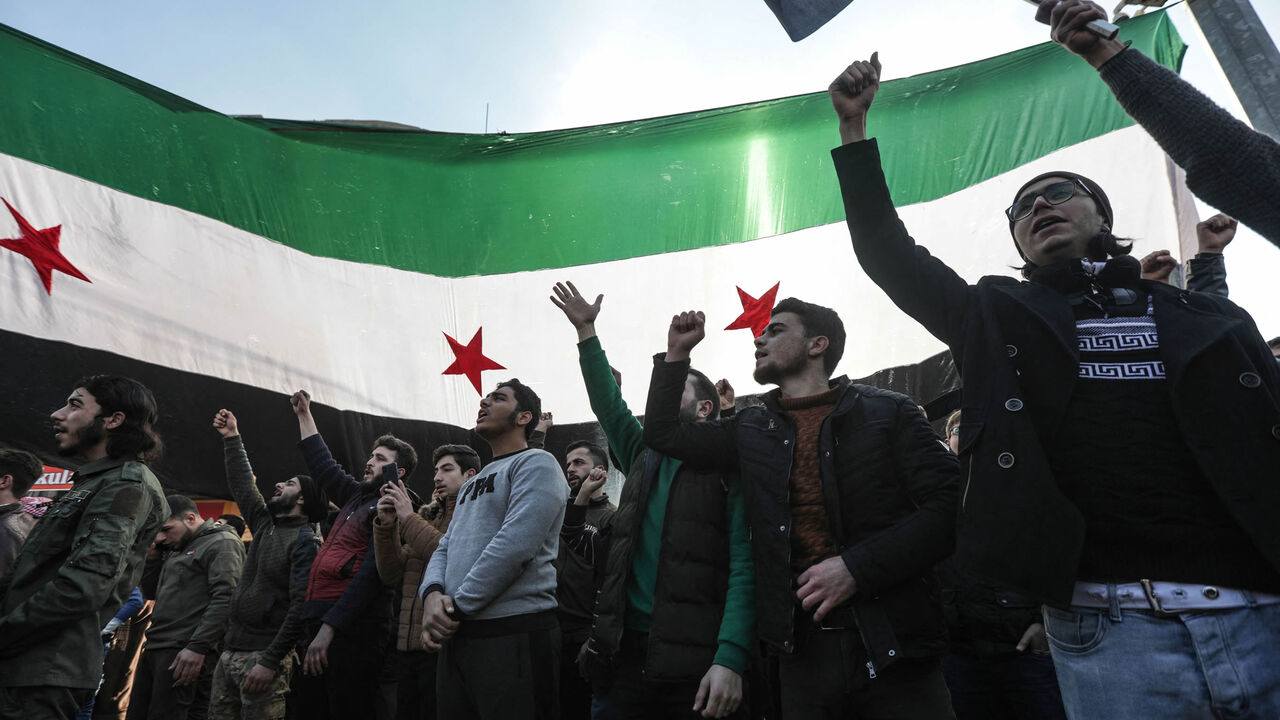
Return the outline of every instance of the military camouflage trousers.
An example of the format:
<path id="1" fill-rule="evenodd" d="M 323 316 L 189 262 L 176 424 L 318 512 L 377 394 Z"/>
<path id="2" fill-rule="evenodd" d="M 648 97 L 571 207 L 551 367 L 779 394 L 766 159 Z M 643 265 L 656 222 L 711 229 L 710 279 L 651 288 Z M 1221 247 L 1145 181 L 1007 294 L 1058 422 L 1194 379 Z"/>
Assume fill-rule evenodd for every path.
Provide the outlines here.
<path id="1" fill-rule="evenodd" d="M 272 682 L 264 692 L 247 693 L 242 688 L 246 678 L 257 663 L 259 651 L 236 651 L 226 650 L 221 653 L 213 675 L 209 713 L 210 720 L 283 720 L 286 710 L 286 695 L 289 691 L 291 674 L 296 662 L 296 655 L 292 652 L 284 658 Z"/>

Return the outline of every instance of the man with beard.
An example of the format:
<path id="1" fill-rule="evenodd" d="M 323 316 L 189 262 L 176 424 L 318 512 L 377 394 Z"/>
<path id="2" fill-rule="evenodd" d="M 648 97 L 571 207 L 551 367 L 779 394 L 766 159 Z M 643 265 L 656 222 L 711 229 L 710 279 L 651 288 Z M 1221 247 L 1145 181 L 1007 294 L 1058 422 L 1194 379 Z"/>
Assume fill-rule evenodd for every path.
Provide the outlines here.
<path id="1" fill-rule="evenodd" d="M 201 517 L 195 503 L 183 495 L 170 495 L 166 499 L 171 511 L 155 538 L 156 549 L 163 554 L 148 561 L 148 577 L 141 583 L 144 595 L 156 600 L 147 634 L 147 643 L 139 661 L 127 715 L 128 720 L 182 720 L 206 717 L 216 652 L 226 631 L 232 596 L 242 573 L 245 554 L 243 543 L 232 528 Z M 158 580 L 153 585 L 150 579 L 154 565 L 159 564 Z"/>
<path id="2" fill-rule="evenodd" d="M 611 373 L 594 327 L 604 296 L 589 304 L 572 283 L 556 285 L 554 301 L 577 330 L 580 366 L 592 408 L 626 477 L 617 513 L 599 525 L 586 516 L 584 496 L 603 485 L 603 468 L 587 479 L 567 513 L 562 538 L 576 553 L 605 566 L 589 648 L 582 661 L 596 691 L 617 718 L 677 717 L 724 717 L 735 712 L 743 699 L 743 677 L 754 643 L 753 570 L 741 489 L 720 471 L 692 466 L 647 447 L 640 421 L 630 412 Z M 680 419 L 693 423 L 716 420 L 720 407 L 720 392 L 702 372 L 685 367 L 679 409 Z"/>
<path id="3" fill-rule="evenodd" d="M 577 660 L 583 645 L 590 635 L 596 598 L 598 571 L 603 568 L 603 563 L 594 563 L 561 542 L 556 564 L 558 613 L 562 639 L 560 710 L 564 720 L 584 720 L 590 715 L 591 687 L 577 670 Z M 595 527 L 603 527 L 616 510 L 607 497 L 602 482 L 582 493 L 582 484 L 593 471 L 608 476 L 608 455 L 604 449 L 588 441 L 579 440 L 566 447 L 565 475 L 570 491 L 569 505 L 580 504 L 585 508 L 586 522 Z M 566 518 L 574 510 L 566 509 Z"/>
<path id="4" fill-rule="evenodd" d="M 568 491 L 555 458 L 550 453 L 527 446 L 542 408 L 535 391 L 514 379 L 501 383 L 481 400 L 475 431 L 490 444 L 494 459 L 461 487 L 452 521 L 428 564 L 420 594 L 425 596 L 423 643 L 430 650 L 440 650 L 436 686 L 439 716 L 455 720 L 558 719 L 559 634 L 557 616 L 555 560 Z"/>
<path id="5" fill-rule="evenodd" d="M 285 716 L 285 699 L 297 658 L 294 649 L 301 634 L 301 615 L 310 568 L 321 543 L 313 525 L 325 517 L 328 500 L 313 479 L 303 474 L 277 483 L 272 498 L 263 501 L 233 412 L 223 409 L 214 417 L 213 426 L 222 437 L 227 478 L 231 493 L 253 533 L 254 542 L 250 545 L 241 581 L 232 599 L 230 619 L 223 650 L 213 675 L 210 715 L 214 720 L 279 720 Z"/>
<path id="6" fill-rule="evenodd" d="M 143 384 L 125 377 L 98 375 L 79 380 L 64 407 L 51 415 L 59 454 L 85 460 L 73 477 L 74 488 L 55 501 L 32 531 L 0 590 L 0 717 L 33 720 L 72 718 L 97 687 L 102 671 L 102 629 L 122 605 L 141 577 L 144 554 L 169 511 L 159 484 L 145 460 L 160 444 L 152 426 L 158 415 L 154 397 Z"/>
<path id="7" fill-rule="evenodd" d="M 939 659 L 946 648 L 945 624 L 932 580 L 932 566 L 953 551 L 959 465 L 909 397 L 831 377 L 844 349 L 845 331 L 839 316 L 831 309 L 790 298 L 775 305 L 765 330 L 756 339 L 755 381 L 779 386 L 762 397 L 763 402 L 721 422 L 690 422 L 681 418 L 691 350 L 706 334 L 701 312 L 686 312 L 671 318 L 667 352 L 655 357 L 644 431 L 646 445 L 697 466 L 737 472 L 746 500 L 755 559 L 757 630 L 767 650 L 777 654 L 783 717 L 953 717 Z"/>
<path id="8" fill-rule="evenodd" d="M 1044 625 L 1068 717 L 1280 718 L 1280 527 L 1274 520 L 1280 507 L 1280 373 L 1249 313 L 1224 297 L 1143 280 L 1129 241 L 1115 235 L 1120 217 L 1098 182 L 1074 172 L 1054 169 L 1019 186 L 1004 212 L 1026 282 L 995 274 L 971 284 L 912 238 L 891 203 L 876 139 L 867 135 L 867 118 L 880 84 L 880 65 L 875 53 L 848 66 L 828 88 L 843 145 L 832 150 L 854 251 L 865 272 L 899 307 L 950 348 L 964 385 L 958 448 L 967 478 L 954 564 L 967 575 L 1014 589 L 1044 603 Z M 1122 100 L 1139 88 L 1160 115 L 1176 107 L 1181 129 L 1150 128 L 1198 184 L 1207 200 L 1247 191 L 1254 197 L 1231 210 L 1259 230 L 1280 229 L 1277 181 L 1243 175 L 1229 186 L 1214 181 L 1246 171 L 1245 155 L 1262 151 L 1237 132 L 1231 141 L 1217 133 L 1225 112 L 1206 112 L 1206 99 L 1117 40 L 1103 45 L 1085 26 L 1106 12 L 1092 3 L 1065 2 L 1051 4 L 1055 38 L 1078 52 L 1105 50 L 1110 59 L 1089 53 Z"/>
<path id="9" fill-rule="evenodd" d="M 373 553 L 372 529 L 384 467 L 395 463 L 397 478 L 407 480 L 418 460 L 414 447 L 390 434 L 376 439 L 359 482 L 336 463 L 318 430 L 310 409 L 310 395 L 301 390 L 290 398 L 302 436 L 299 444 L 311 476 L 340 510 L 312 564 L 302 616 L 305 624 L 304 638 L 310 639 L 298 688 L 297 708 L 305 718 L 353 718 L 367 716 L 374 706 L 383 659 L 390 637 L 392 618 L 392 593 L 379 579 Z"/>

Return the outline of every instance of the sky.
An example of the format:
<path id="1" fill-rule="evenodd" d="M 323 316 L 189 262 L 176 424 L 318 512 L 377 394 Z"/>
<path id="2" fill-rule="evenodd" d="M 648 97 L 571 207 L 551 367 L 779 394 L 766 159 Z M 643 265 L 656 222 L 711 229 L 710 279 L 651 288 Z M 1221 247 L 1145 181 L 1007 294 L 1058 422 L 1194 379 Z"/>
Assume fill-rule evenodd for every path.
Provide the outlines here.
<path id="1" fill-rule="evenodd" d="M 849 62 L 879 50 L 887 80 L 965 63 L 1047 41 L 1048 27 L 1033 22 L 1034 8 L 1019 0 L 959 3 L 948 0 L 855 0 L 834 21 L 799 43 L 792 43 L 763 2 L 746 0 L 542 0 L 538 2 L 435 2 L 388 0 L 366 4 L 320 0 L 304 4 L 237 0 L 209 3 L 136 0 L 126 3 L 49 0 L 39 3 L 7 3 L 0 11 L 3 23 L 223 113 L 298 119 L 377 119 L 450 132 L 481 132 L 488 131 L 533 131 L 575 127 L 691 111 L 822 90 Z M 1280 263 L 1280 249 L 1244 229 L 1226 251 L 1232 299 L 1252 313 L 1265 337 L 1280 336 L 1280 308 L 1270 287 Z M 1169 12 L 1189 49 L 1183 76 L 1239 117 L 1242 113 L 1190 13 L 1180 4 Z M 1253 0 L 1272 37 L 1280 37 L 1280 0 Z M 1201 205 L 1201 218 L 1214 212 Z"/>

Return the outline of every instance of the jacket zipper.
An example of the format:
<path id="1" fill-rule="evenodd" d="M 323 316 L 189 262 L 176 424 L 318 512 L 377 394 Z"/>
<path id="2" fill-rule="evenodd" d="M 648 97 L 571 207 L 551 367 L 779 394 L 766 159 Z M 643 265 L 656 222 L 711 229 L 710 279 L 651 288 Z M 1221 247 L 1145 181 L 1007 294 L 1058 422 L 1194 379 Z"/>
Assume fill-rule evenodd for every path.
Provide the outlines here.
<path id="1" fill-rule="evenodd" d="M 962 499 L 961 510 L 964 510 L 967 499 L 967 495 L 971 484 L 972 462 L 972 453 L 968 458 L 968 463 L 965 475 L 965 484 Z"/>
<path id="2" fill-rule="evenodd" d="M 863 650 L 867 651 L 867 677 L 873 680 L 876 679 L 876 662 L 872 658 L 872 649 L 867 642 L 867 635 L 863 635 L 863 629 L 860 624 L 858 627 L 858 639 L 863 642 Z M 854 615 L 854 620 L 858 620 L 858 616 Z"/>

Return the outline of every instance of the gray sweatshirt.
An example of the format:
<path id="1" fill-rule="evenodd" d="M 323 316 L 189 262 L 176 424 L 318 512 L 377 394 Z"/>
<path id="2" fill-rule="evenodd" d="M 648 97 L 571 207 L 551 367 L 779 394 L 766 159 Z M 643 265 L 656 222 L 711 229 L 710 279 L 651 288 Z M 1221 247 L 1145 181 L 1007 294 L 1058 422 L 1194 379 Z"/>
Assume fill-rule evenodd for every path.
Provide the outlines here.
<path id="1" fill-rule="evenodd" d="M 556 609 L 557 574 L 553 564 L 558 554 L 559 535 L 568 496 L 568 486 L 555 458 L 548 452 L 532 448 L 494 459 L 460 489 L 453 519 L 430 560 L 419 590 L 420 596 L 433 586 L 452 597 L 458 609 L 471 619 L 492 619 Z"/>

